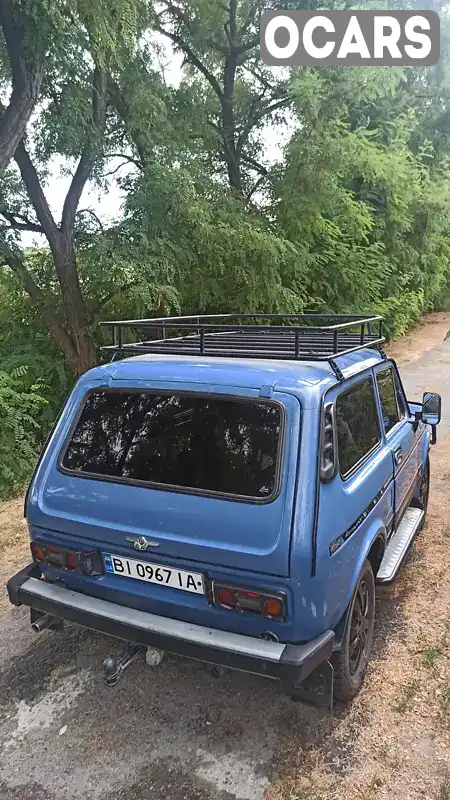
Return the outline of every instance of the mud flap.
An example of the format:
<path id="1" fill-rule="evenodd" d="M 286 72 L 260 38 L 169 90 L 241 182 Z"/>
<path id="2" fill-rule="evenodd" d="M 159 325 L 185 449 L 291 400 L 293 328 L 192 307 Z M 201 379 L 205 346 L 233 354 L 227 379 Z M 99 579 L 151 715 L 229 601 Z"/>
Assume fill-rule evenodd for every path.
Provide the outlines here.
<path id="1" fill-rule="evenodd" d="M 325 661 L 318 667 L 299 685 L 291 687 L 289 691 L 290 696 L 293 701 L 303 702 L 319 708 L 327 708 L 331 713 L 334 705 L 334 669 L 330 661 Z"/>

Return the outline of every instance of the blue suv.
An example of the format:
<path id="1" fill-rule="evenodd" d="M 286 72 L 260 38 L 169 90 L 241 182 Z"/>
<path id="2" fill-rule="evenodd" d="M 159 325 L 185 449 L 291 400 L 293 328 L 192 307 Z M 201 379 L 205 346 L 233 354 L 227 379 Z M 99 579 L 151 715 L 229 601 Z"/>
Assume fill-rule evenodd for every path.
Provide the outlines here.
<path id="1" fill-rule="evenodd" d="M 119 657 L 105 661 L 105 678 L 112 685 L 139 651 L 145 650 L 148 663 L 157 664 L 165 651 L 278 679 L 292 696 L 320 665 L 328 664 L 334 675 L 334 695 L 345 702 L 356 695 L 363 681 L 371 649 L 375 609 L 375 583 L 391 583 L 426 515 L 429 487 L 429 445 L 435 441 L 440 414 L 440 395 L 426 393 L 422 403 L 408 403 L 395 363 L 382 352 L 382 322 L 379 316 L 222 315 L 108 322 L 114 333 L 111 360 L 80 377 L 45 446 L 27 494 L 25 510 L 31 541 L 32 563 L 7 582 L 11 603 L 30 606 L 33 629 L 59 628 L 66 619 L 129 642 Z"/>

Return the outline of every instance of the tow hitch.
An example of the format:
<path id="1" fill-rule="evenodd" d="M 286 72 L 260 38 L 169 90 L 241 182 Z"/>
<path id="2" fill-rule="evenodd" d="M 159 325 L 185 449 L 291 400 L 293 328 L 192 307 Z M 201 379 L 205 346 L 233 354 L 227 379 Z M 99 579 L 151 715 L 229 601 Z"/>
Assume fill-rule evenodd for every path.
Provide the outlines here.
<path id="1" fill-rule="evenodd" d="M 145 648 L 139 645 L 129 643 L 121 650 L 117 656 L 110 656 L 105 659 L 103 663 L 104 678 L 106 686 L 115 686 L 119 681 L 126 669 L 131 666 L 140 654 Z"/>
<path id="2" fill-rule="evenodd" d="M 155 648 L 129 643 L 115 656 L 109 656 L 103 663 L 104 678 L 106 686 L 115 686 L 119 681 L 124 673 L 136 660 L 140 654 L 145 652 L 145 657 L 146 663 L 150 666 L 158 666 L 161 662 L 164 656 L 164 651 Z"/>

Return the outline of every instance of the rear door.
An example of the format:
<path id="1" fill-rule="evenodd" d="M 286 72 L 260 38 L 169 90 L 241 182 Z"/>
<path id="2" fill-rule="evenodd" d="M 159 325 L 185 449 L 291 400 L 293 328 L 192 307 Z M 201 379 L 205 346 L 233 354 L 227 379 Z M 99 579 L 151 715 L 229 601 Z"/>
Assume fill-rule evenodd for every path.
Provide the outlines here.
<path id="1" fill-rule="evenodd" d="M 300 405 L 295 397 L 275 393 L 271 400 L 260 398 L 258 390 L 199 390 L 198 383 L 194 390 L 102 387 L 88 393 L 74 418 L 62 449 L 53 455 L 37 508 L 30 507 L 28 517 L 36 525 L 87 539 L 103 549 L 116 552 L 133 551 L 133 539 L 144 535 L 150 542 L 155 559 L 159 554 L 181 561 L 193 561 L 284 576 L 288 574 L 291 522 L 300 426 Z"/>
<path id="2" fill-rule="evenodd" d="M 387 444 L 391 451 L 393 464 L 395 483 L 395 516 L 397 524 L 409 504 L 414 490 L 419 467 L 420 451 L 418 444 L 418 434 L 415 430 L 411 420 L 407 403 L 397 372 L 393 364 L 388 362 L 375 369 L 376 383 L 378 390 L 381 417 Z"/>
<path id="3" fill-rule="evenodd" d="M 318 613 L 330 614 L 329 623 L 332 627 L 338 622 L 348 605 L 349 596 L 359 571 L 361 555 L 382 526 L 389 530 L 393 514 L 393 474 L 391 454 L 384 442 L 381 428 L 374 376 L 371 372 L 337 385 L 326 394 L 325 401 L 334 403 L 338 462 L 338 472 L 330 481 L 320 484 L 317 538 L 316 598 L 314 603 Z"/>

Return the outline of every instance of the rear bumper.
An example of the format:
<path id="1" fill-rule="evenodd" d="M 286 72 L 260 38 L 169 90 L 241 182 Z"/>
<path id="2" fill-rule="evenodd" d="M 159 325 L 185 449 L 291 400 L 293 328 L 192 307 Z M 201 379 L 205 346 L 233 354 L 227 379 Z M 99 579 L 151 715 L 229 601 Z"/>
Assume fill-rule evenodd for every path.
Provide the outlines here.
<path id="1" fill-rule="evenodd" d="M 87 628 L 125 640 L 146 646 L 153 646 L 169 652 L 209 663 L 279 679 L 288 687 L 298 685 L 320 664 L 331 657 L 335 635 L 331 629 L 308 643 L 299 645 L 279 643 L 205 627 L 133 609 L 76 592 L 40 579 L 40 570 L 36 564 L 31 564 L 9 580 L 7 587 L 10 600 L 14 605 L 26 605 L 44 613 L 79 624 Z"/>

